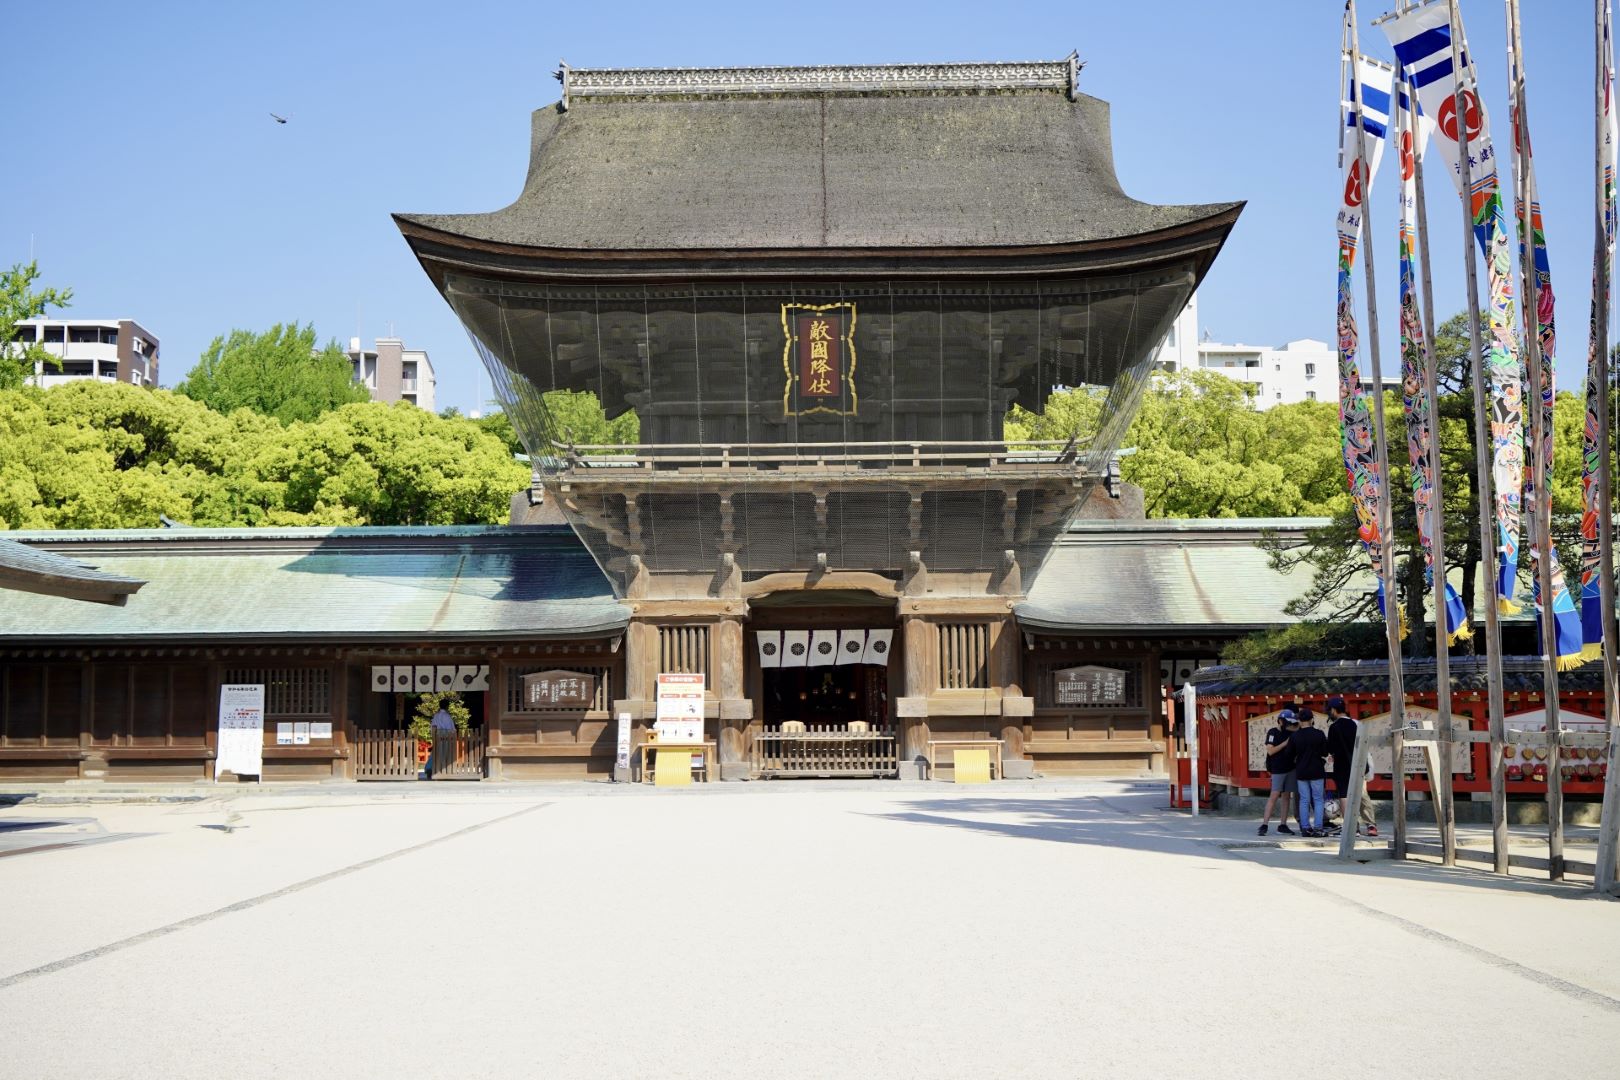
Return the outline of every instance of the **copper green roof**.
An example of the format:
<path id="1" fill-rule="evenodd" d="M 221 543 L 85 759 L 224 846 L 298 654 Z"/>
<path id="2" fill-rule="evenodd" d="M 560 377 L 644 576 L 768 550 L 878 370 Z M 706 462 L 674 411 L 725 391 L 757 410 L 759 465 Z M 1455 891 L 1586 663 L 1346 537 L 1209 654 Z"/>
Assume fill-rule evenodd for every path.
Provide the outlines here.
<path id="1" fill-rule="evenodd" d="M 566 527 L 453 527 L 230 530 L 190 529 L 8 534 L 31 551 L 92 561 L 105 572 L 147 581 L 138 598 L 124 608 L 108 612 L 50 596 L 10 595 L 0 607 L 0 640 L 16 644 L 115 639 L 122 642 L 247 640 L 370 641 L 537 638 L 610 634 L 625 626 L 629 611 L 616 600 L 595 563 Z"/>
<path id="2" fill-rule="evenodd" d="M 1303 593 L 1311 580 L 1309 566 L 1285 575 L 1271 568 L 1266 554 L 1255 545 L 1265 532 L 1301 539 L 1305 529 L 1327 524 L 1327 519 L 1083 520 L 1075 522 L 1055 547 L 1026 599 L 1015 608 L 1021 625 L 1059 631 L 1151 631 L 1154 627 L 1172 631 L 1245 632 L 1299 621 L 1283 612 L 1286 604 Z"/>

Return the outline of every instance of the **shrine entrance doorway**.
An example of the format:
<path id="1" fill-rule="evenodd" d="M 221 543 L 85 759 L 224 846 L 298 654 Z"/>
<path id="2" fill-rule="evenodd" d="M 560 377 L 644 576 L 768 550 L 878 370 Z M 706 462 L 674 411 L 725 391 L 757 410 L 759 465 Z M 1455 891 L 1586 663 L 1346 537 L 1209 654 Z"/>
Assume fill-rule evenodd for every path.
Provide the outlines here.
<path id="1" fill-rule="evenodd" d="M 891 690 L 898 647 L 894 601 L 862 594 L 834 597 L 813 593 L 794 593 L 755 603 L 749 625 L 749 688 L 755 704 L 755 720 L 750 726 L 750 775 L 758 778 L 896 776 L 898 771 L 898 745 Z"/>

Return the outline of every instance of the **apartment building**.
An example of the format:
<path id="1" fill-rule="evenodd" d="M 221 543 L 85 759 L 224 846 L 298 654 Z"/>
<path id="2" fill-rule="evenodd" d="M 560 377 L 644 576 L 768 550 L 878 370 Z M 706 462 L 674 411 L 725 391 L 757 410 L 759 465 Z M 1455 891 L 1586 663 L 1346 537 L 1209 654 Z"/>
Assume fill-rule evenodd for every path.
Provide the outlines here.
<path id="1" fill-rule="evenodd" d="M 434 412 L 436 380 L 431 362 L 426 350 L 405 348 L 400 338 L 379 338 L 372 349 L 363 349 L 360 337 L 351 337 L 346 353 L 354 369 L 355 381 L 364 384 L 370 391 L 373 400 L 387 402 L 404 401 Z"/>
<path id="2" fill-rule="evenodd" d="M 1187 370 L 1213 371 L 1242 384 L 1261 410 L 1273 405 L 1315 400 L 1334 402 L 1338 400 L 1337 349 L 1330 343 L 1309 338 L 1291 341 L 1281 346 L 1218 343 L 1199 337 L 1197 297 L 1194 293 L 1161 344 L 1156 361 L 1157 371 L 1172 372 Z M 1384 388 L 1399 391 L 1401 384 L 1398 367 L 1384 373 Z M 1371 380 L 1363 375 L 1362 389 L 1371 388 Z"/>
<path id="3" fill-rule="evenodd" d="M 33 378 L 34 385 L 44 387 L 85 379 L 124 382 L 149 388 L 158 385 L 159 339 L 132 319 L 59 319 L 37 318 L 18 323 L 16 341 L 24 345 L 39 344 L 48 353 L 61 360 L 61 368 L 36 362 Z"/>

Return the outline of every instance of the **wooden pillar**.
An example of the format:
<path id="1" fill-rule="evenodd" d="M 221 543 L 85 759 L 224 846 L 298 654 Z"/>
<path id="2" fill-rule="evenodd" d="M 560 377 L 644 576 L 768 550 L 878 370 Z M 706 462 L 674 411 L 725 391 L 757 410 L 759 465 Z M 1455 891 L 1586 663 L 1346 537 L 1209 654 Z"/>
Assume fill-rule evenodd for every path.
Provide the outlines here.
<path id="1" fill-rule="evenodd" d="M 502 760 L 499 753 L 502 740 L 502 719 L 507 699 L 507 665 L 504 659 L 498 656 L 489 659 L 490 673 L 487 683 L 490 689 L 484 691 L 484 719 L 486 755 L 486 776 L 492 780 L 502 780 Z"/>
<path id="2" fill-rule="evenodd" d="M 1024 744 L 1025 726 L 1033 715 L 1033 699 L 1024 694 L 1021 637 L 1015 619 L 1009 616 L 991 626 L 992 640 L 990 644 L 991 684 L 1000 690 L 1000 737 L 1003 742 L 1003 775 L 1021 778 L 1033 776 L 1033 771 L 1025 760 Z"/>
<path id="3" fill-rule="evenodd" d="M 332 745 L 334 756 L 331 763 L 331 779 L 353 781 L 354 775 L 352 762 L 349 756 L 350 741 L 348 731 L 350 725 L 349 708 L 352 685 L 350 664 L 341 655 L 331 664 L 332 699 L 329 704 L 332 724 Z"/>
<path id="4" fill-rule="evenodd" d="M 752 717 L 752 700 L 747 696 L 745 684 L 745 635 L 743 629 L 744 615 L 726 615 L 718 619 L 711 631 L 711 668 L 714 678 L 714 692 L 719 708 L 717 734 L 720 767 L 719 772 L 721 780 L 748 779 L 749 771 L 746 729 Z"/>
<path id="5" fill-rule="evenodd" d="M 929 728 L 927 714 L 927 697 L 936 684 L 935 665 L 935 628 L 925 617 L 907 614 L 902 616 L 899 631 L 902 635 L 905 661 L 904 694 L 899 702 L 898 717 L 901 728 L 901 778 L 919 776 L 917 763 L 926 757 Z"/>

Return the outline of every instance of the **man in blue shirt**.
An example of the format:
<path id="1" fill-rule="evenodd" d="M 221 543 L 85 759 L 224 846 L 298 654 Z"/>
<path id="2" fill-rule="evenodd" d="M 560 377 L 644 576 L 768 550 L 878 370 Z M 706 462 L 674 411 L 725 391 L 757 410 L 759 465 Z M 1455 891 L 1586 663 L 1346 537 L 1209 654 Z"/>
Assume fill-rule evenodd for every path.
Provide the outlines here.
<path id="1" fill-rule="evenodd" d="M 1276 726 L 1267 732 L 1265 739 L 1266 764 L 1270 779 L 1270 795 L 1257 834 L 1263 836 L 1268 833 L 1270 819 L 1275 805 L 1281 800 L 1278 831 L 1284 834 L 1294 834 L 1287 824 L 1291 797 L 1295 796 L 1295 756 L 1290 736 L 1296 721 L 1293 709 L 1285 708 L 1278 713 Z M 1296 806 L 1295 817 L 1300 820 Z"/>

